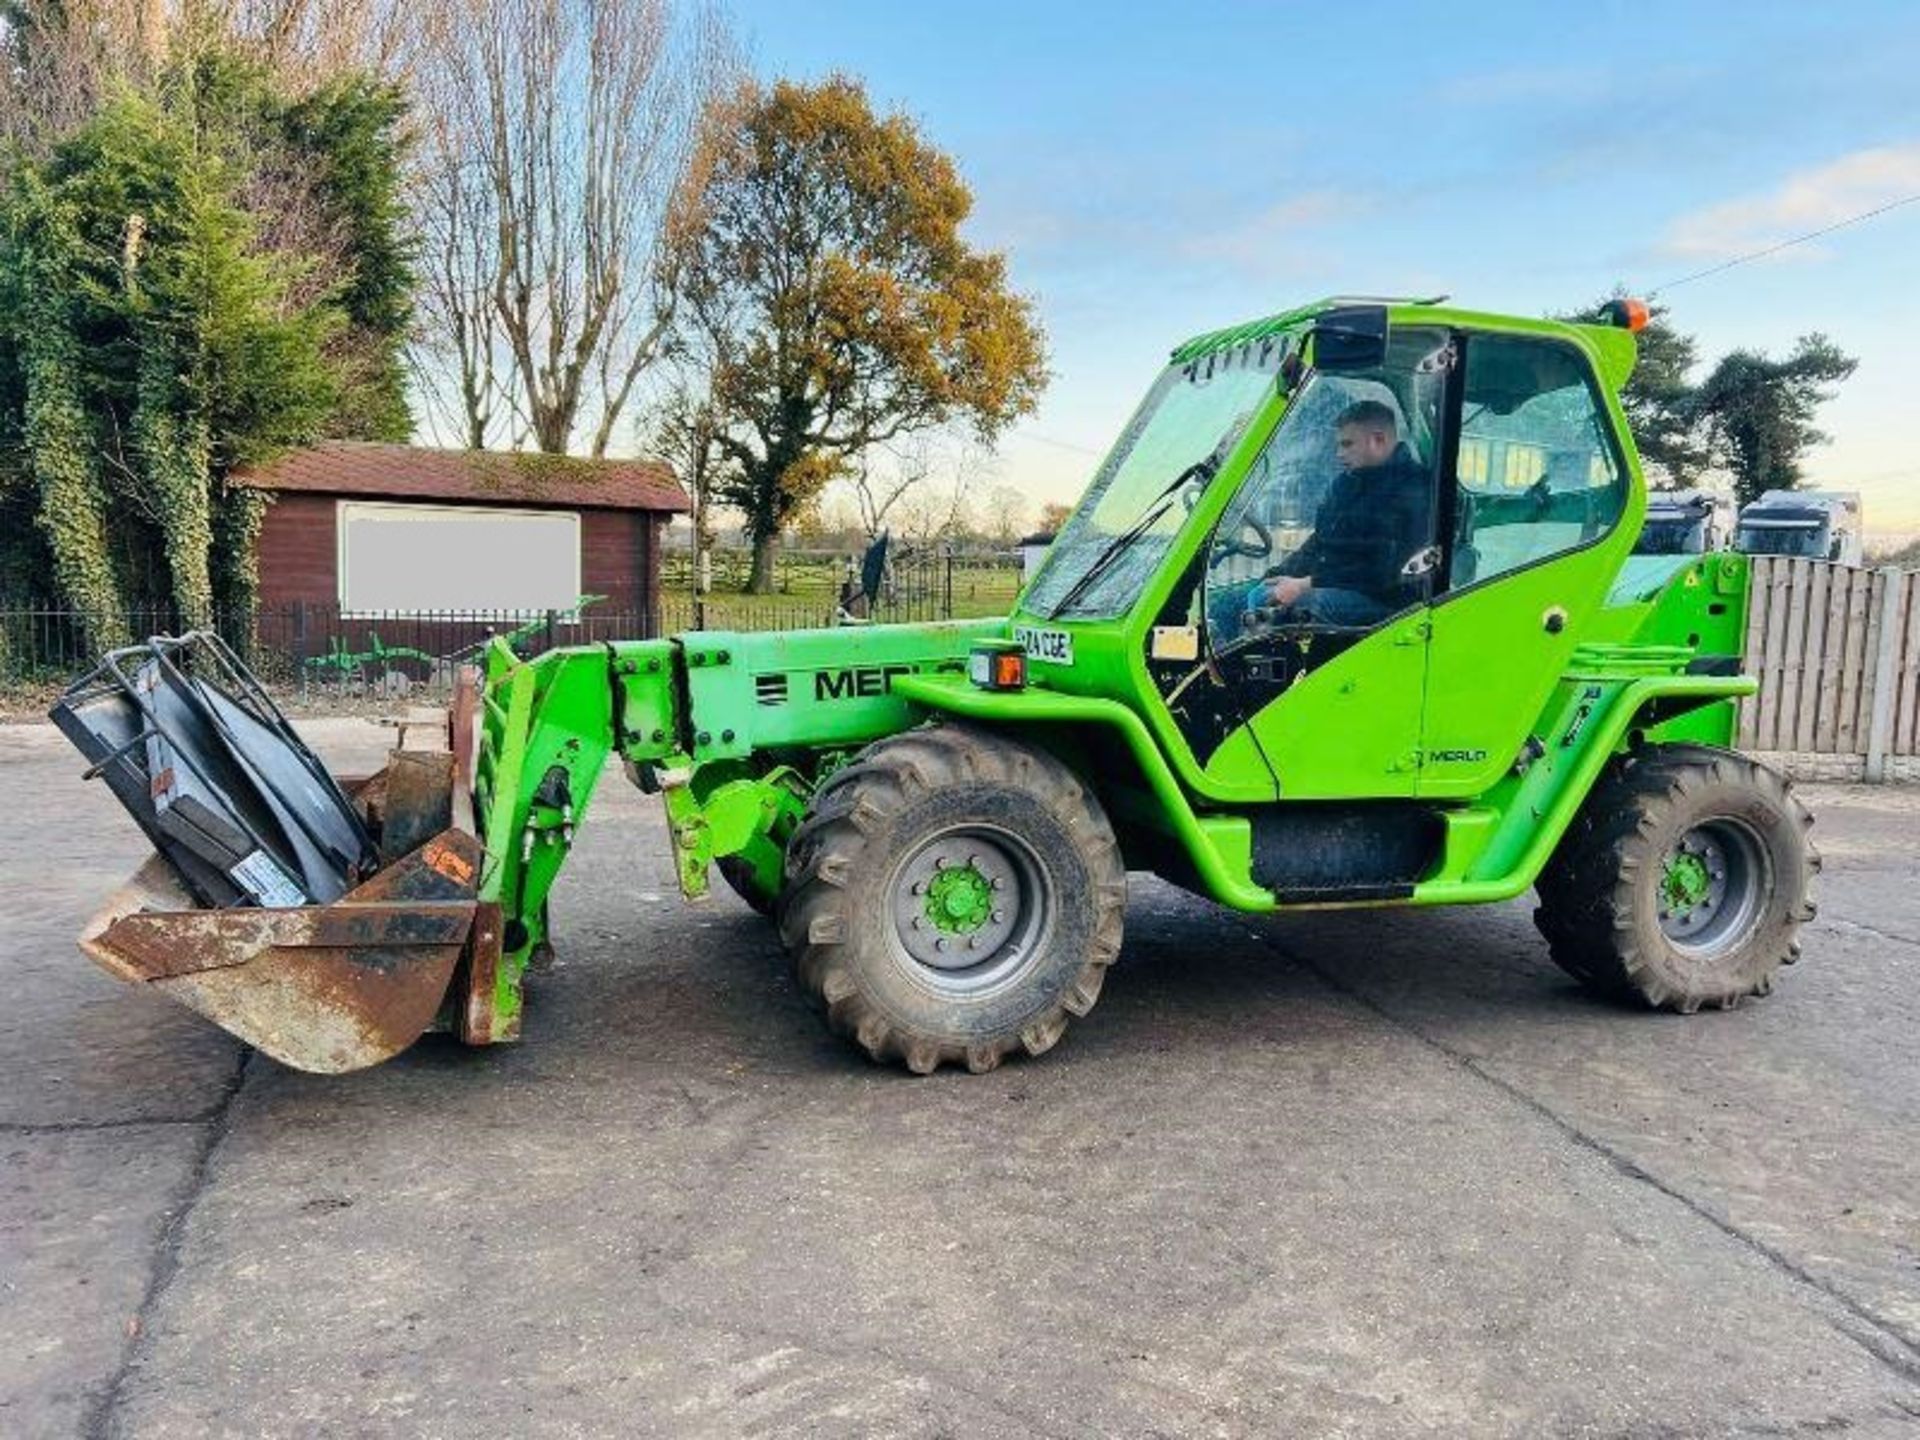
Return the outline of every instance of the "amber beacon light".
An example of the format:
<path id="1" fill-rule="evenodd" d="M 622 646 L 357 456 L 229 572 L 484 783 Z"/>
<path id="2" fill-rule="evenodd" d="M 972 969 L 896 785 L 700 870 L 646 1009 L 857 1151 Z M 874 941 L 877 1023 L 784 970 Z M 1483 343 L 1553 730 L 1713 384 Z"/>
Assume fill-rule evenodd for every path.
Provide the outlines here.
<path id="1" fill-rule="evenodd" d="M 1650 311 L 1647 302 L 1640 299 L 1621 297 L 1610 302 L 1606 311 L 1609 322 L 1615 326 L 1636 333 L 1642 331 L 1650 320 Z"/>

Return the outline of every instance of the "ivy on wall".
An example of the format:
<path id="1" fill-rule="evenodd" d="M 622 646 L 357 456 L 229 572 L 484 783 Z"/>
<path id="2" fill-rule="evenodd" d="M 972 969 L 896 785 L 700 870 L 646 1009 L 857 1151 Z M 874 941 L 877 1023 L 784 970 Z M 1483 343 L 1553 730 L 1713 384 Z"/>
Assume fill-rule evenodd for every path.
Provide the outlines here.
<path id="1" fill-rule="evenodd" d="M 133 451 L 159 521 L 172 601 L 183 626 L 203 626 L 213 613 L 211 574 L 213 535 L 209 469 L 210 449 L 206 415 L 180 395 L 177 354 L 168 336 L 146 336 L 139 356 L 139 374 L 131 427 Z"/>
<path id="2" fill-rule="evenodd" d="M 124 642 L 127 605 L 169 601 L 184 625 L 249 612 L 257 594 L 254 550 L 265 506 L 260 495 L 225 483 L 233 468 L 321 438 L 405 438 L 410 431 L 399 352 L 411 314 L 411 247 L 400 197 L 403 107 L 390 86 L 349 75 L 299 98 L 279 94 L 266 72 L 233 55 L 212 50 L 181 59 L 147 91 L 118 93 L 41 157 L 0 157 L 0 511 L 31 518 L 30 525 L 0 525 L 0 604 L 30 598 L 82 613 L 92 648 Z"/>
<path id="3" fill-rule="evenodd" d="M 18 433 L 37 502 L 33 513 L 61 598 L 82 615 L 89 645 L 99 649 L 126 642 L 125 614 L 110 555 L 108 502 L 100 483 L 83 386 L 80 344 L 70 317 L 71 276 L 66 260 L 72 248 L 61 211 L 45 193 L 30 187 L 23 206 L 36 222 L 17 255 L 18 280 L 12 287 L 18 351 L 16 366 L 22 401 Z"/>

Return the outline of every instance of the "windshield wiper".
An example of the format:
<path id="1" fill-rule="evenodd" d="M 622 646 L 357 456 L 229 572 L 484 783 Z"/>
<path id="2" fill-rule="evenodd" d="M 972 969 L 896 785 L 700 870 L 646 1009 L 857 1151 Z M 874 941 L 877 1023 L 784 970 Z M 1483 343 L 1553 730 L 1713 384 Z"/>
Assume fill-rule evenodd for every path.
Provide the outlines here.
<path id="1" fill-rule="evenodd" d="M 1210 457 L 1191 465 L 1174 477 L 1134 523 L 1108 543 L 1082 575 L 1047 613 L 1048 620 L 1057 618 L 1089 589 L 1095 581 L 1109 569 L 1133 542 L 1169 508 L 1176 493 L 1190 483 L 1197 482 L 1203 486 L 1218 470 L 1218 460 Z"/>

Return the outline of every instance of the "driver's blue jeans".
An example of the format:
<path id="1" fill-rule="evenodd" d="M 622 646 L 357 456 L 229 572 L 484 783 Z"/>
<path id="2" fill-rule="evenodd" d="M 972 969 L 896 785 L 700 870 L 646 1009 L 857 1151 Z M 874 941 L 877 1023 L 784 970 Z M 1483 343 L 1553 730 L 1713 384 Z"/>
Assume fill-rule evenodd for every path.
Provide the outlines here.
<path id="1" fill-rule="evenodd" d="M 1316 585 L 1299 601 L 1284 610 L 1283 623 L 1345 627 L 1367 627 L 1386 617 L 1390 613 L 1388 605 L 1363 592 Z M 1214 645 L 1229 643 L 1242 633 L 1244 615 L 1262 602 L 1268 582 L 1263 581 L 1241 588 L 1227 588 L 1215 593 L 1209 604 L 1209 623 Z"/>

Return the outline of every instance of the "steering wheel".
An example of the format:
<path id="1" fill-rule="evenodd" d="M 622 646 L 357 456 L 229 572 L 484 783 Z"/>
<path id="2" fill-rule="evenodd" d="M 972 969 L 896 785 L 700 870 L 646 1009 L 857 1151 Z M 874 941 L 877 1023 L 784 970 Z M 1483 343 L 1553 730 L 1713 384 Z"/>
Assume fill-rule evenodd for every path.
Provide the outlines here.
<path id="1" fill-rule="evenodd" d="M 1241 556 L 1264 560 L 1272 555 L 1274 548 L 1273 538 L 1270 531 L 1249 512 L 1240 517 L 1238 528 L 1232 536 L 1217 536 L 1213 543 L 1210 564 Z"/>

